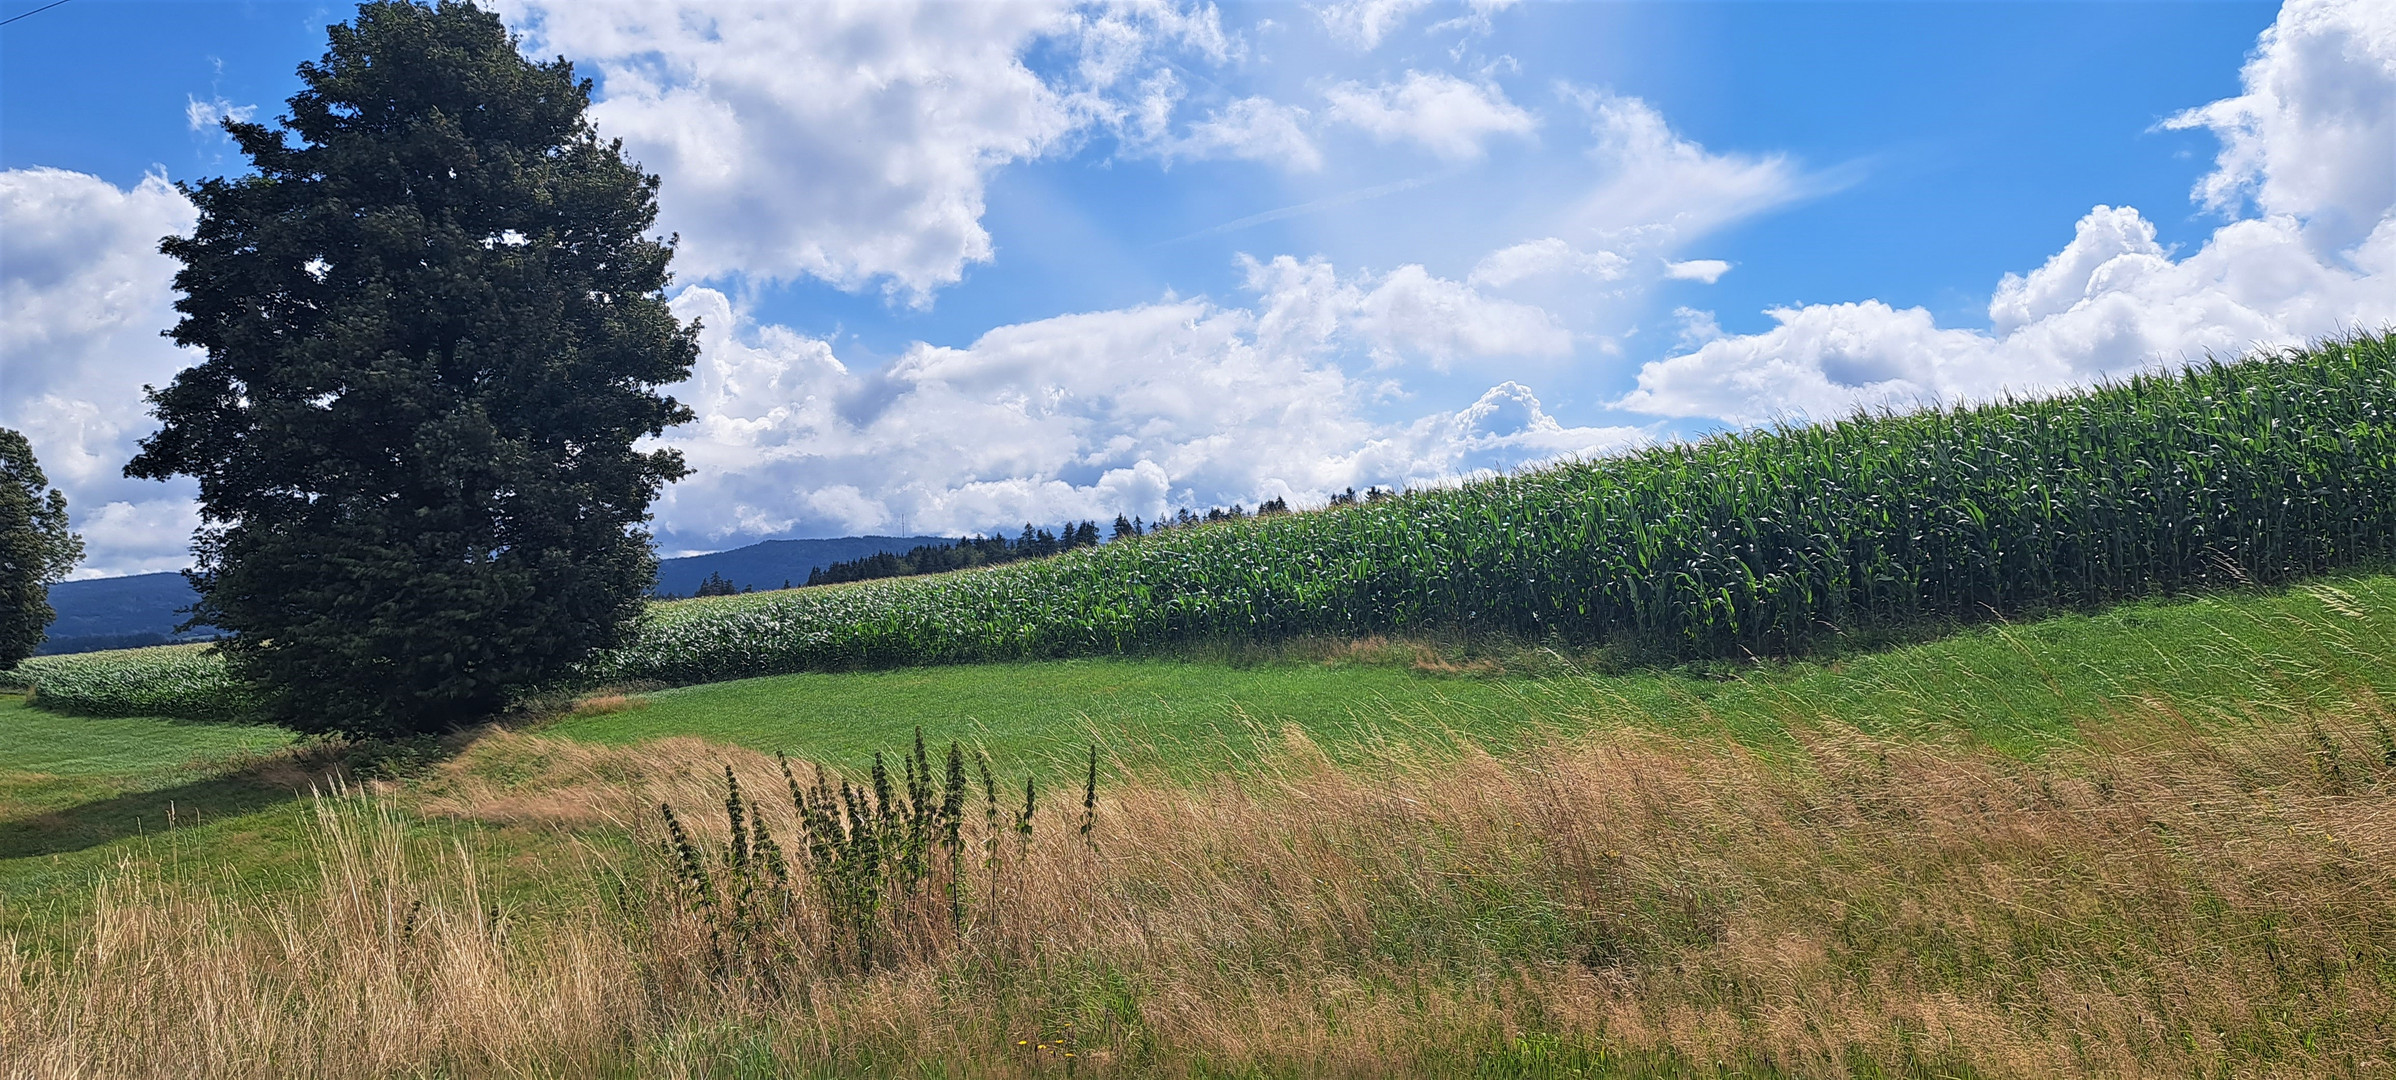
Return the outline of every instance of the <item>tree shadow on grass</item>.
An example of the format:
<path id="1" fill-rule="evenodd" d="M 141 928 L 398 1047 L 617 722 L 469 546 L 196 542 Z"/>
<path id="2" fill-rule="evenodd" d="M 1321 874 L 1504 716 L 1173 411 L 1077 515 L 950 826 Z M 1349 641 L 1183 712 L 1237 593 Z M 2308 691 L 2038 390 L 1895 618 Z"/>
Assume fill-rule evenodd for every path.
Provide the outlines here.
<path id="1" fill-rule="evenodd" d="M 0 822 L 0 859 L 26 858 L 80 851 L 131 836 L 158 833 L 259 811 L 301 798 L 313 784 L 320 786 L 334 777 L 336 767 L 328 762 L 313 770 L 290 758 L 280 757 L 241 769 L 170 787 L 126 794 Z"/>
<path id="2" fill-rule="evenodd" d="M 410 774 L 452 755 L 472 740 L 472 733 L 462 733 L 451 740 L 420 739 L 295 748 L 247 760 L 226 771 L 175 786 L 135 792 L 0 821 L 0 861 L 81 851 L 128 837 L 224 820 L 289 803 L 357 776 L 390 778 Z"/>

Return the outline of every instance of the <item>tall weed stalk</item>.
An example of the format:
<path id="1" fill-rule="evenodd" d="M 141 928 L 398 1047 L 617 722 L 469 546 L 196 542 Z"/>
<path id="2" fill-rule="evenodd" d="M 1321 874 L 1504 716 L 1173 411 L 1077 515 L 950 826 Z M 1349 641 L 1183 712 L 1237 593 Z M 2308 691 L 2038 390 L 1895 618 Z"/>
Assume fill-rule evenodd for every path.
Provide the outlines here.
<path id="1" fill-rule="evenodd" d="M 801 855 L 794 869 L 776 847 L 765 809 L 744 797 L 736 771 L 725 765 L 723 810 L 729 840 L 712 859 L 690 836 L 671 804 L 660 804 L 659 889 L 652 899 L 656 918 L 703 942 L 708 979 L 779 993 L 793 970 L 863 974 L 898 963 L 938 956 L 964 935 L 992 925 L 1003 913 L 995 783 L 985 756 L 980 762 L 986 813 L 971 829 L 965 811 L 969 791 L 963 748 L 951 741 L 937 770 L 919 727 L 912 748 L 902 754 L 895 786 L 883 755 L 877 754 L 867 784 L 834 778 L 819 765 L 804 786 L 784 755 L 776 758 L 788 800 L 788 823 Z M 1033 781 L 1027 776 L 1025 806 L 1005 827 L 1015 838 L 1011 863 L 1020 865 L 1032 851 L 1036 816 Z M 1097 757 L 1094 745 L 1089 754 L 1080 834 L 1088 842 L 1096 815 Z M 988 877 L 976 883 L 964 853 L 978 842 Z"/>

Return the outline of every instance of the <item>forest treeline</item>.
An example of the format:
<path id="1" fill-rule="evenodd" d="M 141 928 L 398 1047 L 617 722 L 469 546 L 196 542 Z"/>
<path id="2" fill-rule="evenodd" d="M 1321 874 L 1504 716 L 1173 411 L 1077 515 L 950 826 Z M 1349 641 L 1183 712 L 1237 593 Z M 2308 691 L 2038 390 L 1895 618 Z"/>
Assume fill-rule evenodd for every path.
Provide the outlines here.
<path id="1" fill-rule="evenodd" d="M 1100 545 L 1102 528 L 1093 520 L 1064 524 L 1054 532 L 1025 523 L 1013 539 L 999 532 L 942 543 L 920 545 L 899 553 L 882 553 L 829 564 L 811 571 L 804 585 L 814 586 L 938 573 L 1018 562 Z M 1205 524 L 1292 513 L 1286 498 L 1278 497 L 1263 502 L 1252 512 L 1242 504 L 1197 511 L 1185 507 L 1151 524 L 1138 516 L 1117 515 L 1103 539 L 1107 542 Z M 1329 498 L 1330 508 L 1377 501 L 1396 495 L 1392 489 L 1374 487 L 1361 494 L 1352 487 Z M 731 595 L 736 591 L 727 580 L 711 590 L 712 579 L 696 595 Z"/>
<path id="2" fill-rule="evenodd" d="M 919 545 L 900 553 L 885 552 L 812 569 L 804 585 L 812 586 L 935 573 L 1016 562 L 1100 544 L 1100 529 L 1094 520 L 1065 524 L 1054 532 L 1025 523 L 1020 534 L 1012 539 L 1002 534 L 983 537 L 968 537 L 945 543 Z"/>

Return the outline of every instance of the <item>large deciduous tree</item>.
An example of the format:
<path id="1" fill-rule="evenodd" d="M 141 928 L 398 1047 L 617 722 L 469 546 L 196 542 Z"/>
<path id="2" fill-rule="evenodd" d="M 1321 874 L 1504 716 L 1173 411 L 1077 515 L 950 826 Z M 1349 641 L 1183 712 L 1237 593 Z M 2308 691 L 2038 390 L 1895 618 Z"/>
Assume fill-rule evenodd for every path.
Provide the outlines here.
<path id="1" fill-rule="evenodd" d="M 566 61 L 528 62 L 493 13 L 446 1 L 363 3 L 353 23 L 331 27 L 329 52 L 298 70 L 304 85 L 277 126 L 227 121 L 224 126 L 255 172 L 185 187 L 201 214 L 194 233 L 161 244 L 180 263 L 175 342 L 205 350 L 204 360 L 149 396 L 160 426 L 125 470 L 131 477 L 196 477 L 204 523 L 194 542 L 195 621 L 224 629 L 233 670 L 261 687 L 282 722 L 301 729 L 383 735 L 432 730 L 490 712 L 514 689 L 556 678 L 593 650 L 620 643 L 656 570 L 643 523 L 661 486 L 688 473 L 677 453 L 634 447 L 691 414 L 656 388 L 686 377 L 697 351 L 695 327 L 680 324 L 663 301 L 672 246 L 649 237 L 657 185 L 585 121 L 590 89 Z"/>
<path id="2" fill-rule="evenodd" d="M 61 492 L 50 488 L 27 439 L 17 431 L 0 427 L 0 670 L 11 668 L 38 648 L 55 613 L 47 599 L 48 586 L 62 579 L 83 556 L 82 540 L 70 530 L 66 498 Z"/>

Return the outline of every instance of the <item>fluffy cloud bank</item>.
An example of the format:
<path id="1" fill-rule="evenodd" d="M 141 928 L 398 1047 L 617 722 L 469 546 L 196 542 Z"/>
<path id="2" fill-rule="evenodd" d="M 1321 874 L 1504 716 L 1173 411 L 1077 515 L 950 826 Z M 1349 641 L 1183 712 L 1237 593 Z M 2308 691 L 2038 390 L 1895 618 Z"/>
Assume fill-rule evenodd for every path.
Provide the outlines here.
<path id="1" fill-rule="evenodd" d="M 161 237 L 190 230 L 197 212 L 178 190 L 155 175 L 126 191 L 90 175 L 36 167 L 0 172 L 0 311 L 0 424 L 26 433 L 50 481 L 69 495 L 73 517 L 88 546 L 83 576 L 177 569 L 187 564 L 186 545 L 197 520 L 189 482 L 167 485 L 122 479 L 121 469 L 152 426 L 139 390 L 144 384 L 163 385 L 195 358 L 158 336 L 173 323 L 172 261 L 156 251 Z"/>
<path id="2" fill-rule="evenodd" d="M 1486 140 L 1497 135 L 1528 135 L 1537 127 L 1534 117 L 1513 103 L 1493 84 L 1472 83 L 1444 73 L 1409 71 L 1402 81 L 1371 86 L 1351 82 L 1338 85 L 1326 92 L 1331 119 L 1357 128 L 1384 142 L 1414 142 L 1443 159 L 1457 161 L 1480 157 Z"/>
<path id="3" fill-rule="evenodd" d="M 1157 50 L 1180 50 L 1221 61 L 1232 48 L 1212 9 L 1148 5 L 1084 8 L 1060 2 L 958 4 L 911 0 L 856 4 L 763 4 L 723 0 L 501 0 L 498 6 L 535 56 L 565 54 L 598 76 L 601 91 L 590 113 L 598 128 L 624 140 L 629 155 L 662 177 L 660 227 L 683 237 L 676 268 L 688 278 L 766 281 L 814 277 L 850 290 L 875 285 L 918 305 L 994 252 L 982 222 L 987 181 L 997 169 L 1069 146 L 1081 132 L 1131 120 L 1133 85 Z M 1079 58 L 1046 77 L 1024 60 L 1034 46 L 1053 46 Z M 1270 116 L 1229 116 L 1251 128 L 1242 148 L 1270 135 Z"/>
<path id="4" fill-rule="evenodd" d="M 753 320 L 736 298 L 769 281 L 806 276 L 924 303 L 992 249 L 981 223 L 983 186 L 995 171 L 1108 131 L 1133 155 L 1254 158 L 1302 172 L 1323 165 L 1315 134 L 1341 126 L 1460 161 L 1536 125 L 1493 84 L 1409 71 L 1392 83 L 1333 83 L 1317 111 L 1235 96 L 1186 122 L 1166 52 L 1230 63 L 1243 49 L 1202 5 L 992 6 L 516 3 L 508 10 L 533 53 L 566 52 L 603 80 L 595 122 L 664 179 L 661 227 L 682 234 L 683 314 L 707 319 L 706 353 L 693 381 L 675 389 L 700 419 L 668 436 L 701 471 L 659 503 L 657 527 L 672 548 L 723 547 L 775 534 L 960 529 L 1286 497 L 1305 503 L 1352 485 L 1434 482 L 1648 439 L 1648 428 L 1568 426 L 1547 414 L 1516 362 L 1557 365 L 1593 341 L 1588 313 L 1636 292 L 1631 266 L 1656 267 L 1680 237 L 1784 199 L 1782 163 L 1711 154 L 1677 137 L 1635 98 L 1594 98 L 1591 183 L 1619 185 L 1665 176 L 1688 197 L 1649 199 L 1657 220 L 1589 222 L 1568 211 L 1451 277 L 1413 261 L 1374 271 L 1286 253 L 1247 261 L 1239 297 L 1178 299 L 997 326 L 959 349 L 919 344 L 881 370 L 853 370 L 823 341 Z M 191 359 L 156 335 L 172 323 L 172 263 L 155 252 L 158 237 L 190 228 L 193 208 L 161 178 L 124 190 L 89 175 L 33 168 L 0 179 L 0 222 L 7 302 L 5 422 L 30 434 L 92 544 L 87 574 L 178 568 L 196 518 L 189 485 L 124 481 L 118 472 L 151 427 L 137 387 L 164 383 Z M 1411 401 L 1425 373 L 1440 375 L 1440 400 Z"/>
<path id="5" fill-rule="evenodd" d="M 1645 429 L 1568 427 L 1549 417 L 1531 389 L 1508 380 L 1461 409 L 1392 422 L 1368 418 L 1392 387 L 1348 370 L 1439 368 L 1501 356 L 1562 356 L 1573 340 L 1545 311 L 1409 265 L 1384 274 L 1343 274 L 1325 260 L 1283 257 L 1247 263 L 1248 304 L 1179 299 L 997 327 L 962 349 L 918 345 L 881 371 L 852 371 L 825 342 L 749 319 L 725 292 L 700 286 L 680 293 L 676 311 L 705 321 L 704 356 L 691 381 L 673 388 L 701 417 L 668 436 L 699 471 L 658 504 L 659 533 L 672 548 L 711 548 L 789 532 L 963 531 L 1028 520 L 1098 517 L 1282 497 L 1307 503 L 1350 485 L 1433 482 L 1558 456 L 1601 452 L 1649 437 Z M 86 575 L 180 568 L 196 518 L 189 485 L 124 480 L 118 472 L 153 426 L 136 388 L 165 382 L 196 357 L 157 336 L 172 320 L 172 262 L 154 251 L 159 237 L 190 228 L 194 208 L 158 177 L 125 191 L 85 174 L 37 168 L 0 173 L 0 296 L 13 316 L 0 327 L 0 423 L 28 433 L 90 544 Z M 1617 274 L 1617 263 L 1571 252 L 1556 241 L 1531 261 Z"/>
<path id="6" fill-rule="evenodd" d="M 1772 310 L 1777 326 L 1760 334 L 1711 338 L 1690 351 L 1646 366 L 1619 406 L 1645 413 L 1749 423 L 1795 414 L 1824 417 L 1862 406 L 1971 399 L 2072 385 L 2210 355 L 2227 356 L 2349 330 L 2396 325 L 2396 7 L 2378 3 L 2296 0 L 2286 5 L 2242 71 L 2243 94 L 2180 114 L 2169 125 L 2212 129 L 2223 141 L 2215 169 L 2196 185 L 2197 201 L 2224 214 L 2254 213 L 2224 225 L 2185 259 L 2157 244 L 2154 226 L 2134 208 L 2098 206 L 2080 220 L 2069 243 L 2036 270 L 2003 278 L 1989 302 L 1990 329 L 1940 328 L 1923 309 L 1897 309 L 1876 300 Z"/>
<path id="7" fill-rule="evenodd" d="M 682 232 L 680 310 L 708 327 L 699 371 L 675 391 L 701 418 L 667 436 L 700 470 L 659 503 L 658 530 L 670 550 L 721 548 L 768 535 L 960 530 L 1283 497 L 1305 503 L 1352 484 L 1425 483 L 1642 442 L 1661 426 L 1569 426 L 1527 384 L 1553 392 L 1578 359 L 1608 355 L 1660 280 L 1714 281 L 1731 268 L 1700 248 L 1709 233 L 1803 197 L 1821 184 L 1783 156 L 1710 151 L 1680 135 L 1644 100 L 1565 86 L 1534 115 L 1490 83 L 1406 69 L 1392 81 L 1319 81 L 1302 107 L 1230 90 L 1188 100 L 1165 54 L 1236 62 L 1244 46 L 1200 6 L 630 5 L 521 0 L 513 10 L 536 52 L 565 51 L 605 80 L 599 123 L 664 178 L 664 226 Z M 1927 312 L 1870 301 L 1783 309 L 1765 333 L 1725 337 L 1709 312 L 1676 310 L 1677 354 L 1646 366 L 1621 406 L 1654 416 L 1737 422 L 2073 383 L 2191 355 L 2396 320 L 2396 44 L 2383 8 L 2306 1 L 2290 5 L 2246 66 L 2244 93 L 2168 121 L 2218 132 L 2224 149 L 2195 198 L 2231 219 L 2195 252 L 2166 249 L 2137 209 L 2096 207 L 2052 258 L 1996 284 L 1986 330 L 1939 326 Z M 741 298 L 770 280 L 810 277 L 925 304 L 993 249 L 982 224 L 984 187 L 999 170 L 1109 135 L 1118 149 L 1092 160 L 1238 158 L 1281 165 L 1287 183 L 1354 169 L 1325 156 L 1390 143 L 1389 160 L 1443 159 L 1458 178 L 1505 171 L 1474 161 L 1527 144 L 1571 158 L 1574 187 L 1544 186 L 1502 229 L 1453 251 L 1399 254 L 1366 270 L 1343 253 L 1259 253 L 1228 294 L 1028 319 L 952 347 L 918 344 L 876 370 L 849 363 L 826 341 L 755 319 Z M 149 425 L 137 393 L 188 361 L 155 333 L 171 323 L 171 263 L 154 253 L 158 236 L 189 227 L 192 209 L 160 179 L 122 190 L 90 176 L 36 168 L 0 174 L 2 423 L 28 430 L 92 540 L 94 572 L 181 566 L 192 519 L 188 488 L 122 481 L 117 472 Z M 1414 17 L 1409 4 L 1324 7 L 1367 48 Z"/>
<path id="8" fill-rule="evenodd" d="M 1617 448 L 1649 436 L 1638 428 L 1568 428 L 1547 415 L 1531 389 L 1506 381 L 1466 408 L 1394 424 L 1369 421 L 1366 408 L 1385 388 L 1351 377 L 1337 360 L 1346 350 L 1431 359 L 1457 348 L 1563 348 L 1542 319 L 1410 266 L 1382 277 L 1345 280 L 1327 263 L 1282 257 L 1247 267 L 1254 303 L 1233 307 L 1193 298 L 998 327 L 962 349 L 919 345 L 880 372 L 852 372 L 825 342 L 749 320 L 726 294 L 703 287 L 684 291 L 676 308 L 707 326 L 701 366 L 678 392 L 703 418 L 668 437 L 700 471 L 673 489 L 659 509 L 660 536 L 669 548 L 716 548 L 738 537 L 794 532 L 950 531 L 1126 513 L 1154 517 L 1173 508 L 1285 497 L 1304 504 L 1351 485 L 1436 482 L 1483 469 Z"/>

